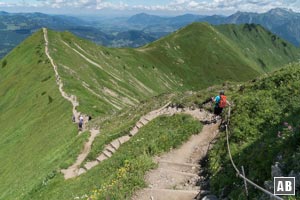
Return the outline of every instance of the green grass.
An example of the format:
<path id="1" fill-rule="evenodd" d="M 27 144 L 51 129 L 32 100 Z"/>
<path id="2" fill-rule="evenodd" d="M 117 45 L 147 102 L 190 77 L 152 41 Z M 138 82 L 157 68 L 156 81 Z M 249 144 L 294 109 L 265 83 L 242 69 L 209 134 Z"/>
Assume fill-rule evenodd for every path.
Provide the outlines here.
<path id="1" fill-rule="evenodd" d="M 202 126 L 190 116 L 184 115 L 175 115 L 171 117 L 162 116 L 152 121 L 141 129 L 139 133 L 128 142 L 121 146 L 117 152 L 109 159 L 104 161 L 94 168 L 89 171 L 89 173 L 81 175 L 80 177 L 66 181 L 64 181 L 62 175 L 57 175 L 41 188 L 37 191 L 26 196 L 24 199 L 72 199 L 86 195 L 90 196 L 96 193 L 97 199 L 104 199 L 108 197 L 112 199 L 129 199 L 133 192 L 137 189 L 145 186 L 144 179 L 144 173 L 155 166 L 151 158 L 154 156 L 169 150 L 171 148 L 176 148 L 185 141 L 193 134 L 200 132 Z"/>
<path id="2" fill-rule="evenodd" d="M 1 97 L 0 106 L 0 122 L 1 128 L 0 141 L 1 171 L 0 178 L 1 182 L 0 187 L 0 199 L 21 199 L 24 194 L 41 184 L 47 177 L 58 169 L 65 161 L 69 160 L 68 163 L 74 162 L 74 158 L 80 151 L 85 136 L 80 137 L 76 137 L 77 133 L 76 126 L 72 125 L 71 120 L 71 104 L 61 97 L 56 85 L 53 70 L 49 64 L 43 52 L 43 38 L 41 32 L 38 32 L 13 51 L 5 58 L 6 62 L 0 69 L 0 93 Z M 39 58 L 43 61 L 38 63 Z M 53 101 L 48 101 L 50 97 Z"/>
<path id="3" fill-rule="evenodd" d="M 230 141 L 233 158 L 239 168 L 244 165 L 246 176 L 260 185 L 264 187 L 264 181 L 272 180 L 271 173 L 271 166 L 276 162 L 280 162 L 283 167 L 283 175 L 287 176 L 291 171 L 300 172 L 299 163 L 299 153 L 300 148 L 299 144 L 300 134 L 299 123 L 300 125 L 299 114 L 300 108 L 299 104 L 300 64 L 289 66 L 270 75 L 261 78 L 251 83 L 247 83 L 241 86 L 240 89 L 232 93 L 232 99 L 235 104 L 233 108 L 230 129 Z M 220 194 L 225 187 L 227 192 L 226 194 L 231 198 L 246 199 L 242 190 L 243 186 L 243 180 L 236 178 L 235 173 L 230 163 L 226 149 L 225 133 L 222 133 L 222 137 L 216 144 L 214 148 L 210 153 L 210 170 L 212 174 L 211 183 L 212 189 L 216 194 Z M 251 198 L 258 197 L 263 194 L 251 187 L 250 192 Z M 288 126 L 283 124 L 288 122 Z M 281 136 L 278 136 L 279 131 Z"/>
<path id="4" fill-rule="evenodd" d="M 87 160 L 95 160 L 96 158 L 103 149 L 106 144 L 108 144 L 115 139 L 122 136 L 130 134 L 128 133 L 134 126 L 141 116 L 145 115 L 151 111 L 155 110 L 159 108 L 172 101 L 173 95 L 166 94 L 162 94 L 162 95 L 154 97 L 146 101 L 135 106 L 121 111 L 109 116 L 105 117 L 106 118 L 99 117 L 93 120 L 91 126 L 101 126 L 101 134 L 97 137 L 92 145 L 92 149 L 87 158 Z"/>
<path id="5" fill-rule="evenodd" d="M 245 58 L 254 63 L 250 66 L 254 66 L 256 70 L 263 72 L 267 72 L 271 71 L 288 63 L 296 61 L 300 56 L 298 48 L 274 34 L 259 25 L 251 24 L 244 24 L 240 25 L 221 25 L 215 28 L 231 40 L 242 50 L 241 52 Z M 271 52 L 266 54 L 265 52 Z"/>
<path id="6" fill-rule="evenodd" d="M 0 162 L 1 170 L 0 199 L 73 199 L 76 195 L 92 194 L 93 188 L 98 189 L 115 179 L 119 169 L 128 168 L 130 179 L 120 179 L 123 189 L 112 198 L 121 199 L 128 198 L 135 189 L 144 185 L 142 178 L 146 170 L 152 167 L 151 157 L 179 144 L 191 134 L 199 131 L 200 125 L 187 116 L 161 117 L 143 128 L 141 132 L 123 147 L 112 158 L 107 160 L 84 175 L 66 182 L 58 171 L 74 162 L 88 136 L 87 132 L 78 137 L 76 125 L 71 124 L 72 108 L 70 103 L 62 98 L 55 81 L 54 71 L 44 52 L 43 31 L 39 31 L 16 48 L 0 62 L 0 123 L 1 127 L 0 142 Z M 192 106 L 200 106 L 202 101 L 215 94 L 220 87 L 213 87 L 206 91 L 194 92 L 190 94 L 180 92 L 188 90 L 196 90 L 223 83 L 228 92 L 234 90 L 235 86 L 227 85 L 226 81 L 242 81 L 255 77 L 262 72 L 257 64 L 256 55 L 263 54 L 261 50 L 245 59 L 242 49 L 248 43 L 239 43 L 216 28 L 207 24 L 195 23 L 145 47 L 137 49 L 119 49 L 105 48 L 78 38 L 67 32 L 60 33 L 49 31 L 50 53 L 57 65 L 64 84 L 64 90 L 77 96 L 80 102 L 79 111 L 91 115 L 94 119 L 90 126 L 101 124 L 102 134 L 96 138 L 92 151 L 88 158 L 93 159 L 102 150 L 104 145 L 127 132 L 142 115 L 161 106 L 169 100 L 178 105 Z M 282 57 L 281 63 L 287 63 L 297 57 L 283 57 L 284 49 L 280 46 L 273 55 Z M 265 32 L 257 36 L 266 41 L 265 46 L 272 49 L 275 45 L 267 40 Z M 75 52 L 72 47 L 83 54 L 92 62 L 88 62 Z M 244 41 L 256 36 L 249 33 L 240 39 Z M 274 94 L 263 91 L 258 98 L 263 98 L 265 93 L 271 98 Z M 268 52 L 263 52 L 266 58 L 265 63 L 272 58 Z M 297 55 L 298 50 L 288 47 L 292 51 L 291 55 Z M 174 91 L 175 96 L 160 95 Z M 280 98 L 285 91 L 279 91 L 276 97 Z M 255 176 L 266 177 L 265 171 Z M 274 61 L 274 66 L 268 66 L 268 71 L 277 66 Z M 268 110 L 267 116 L 271 116 L 274 110 Z M 259 47 L 254 39 L 250 44 Z M 250 101 L 255 101 L 255 93 L 251 96 Z M 84 85 L 94 91 L 97 95 L 86 89 Z M 114 188 L 106 194 L 112 195 Z M 260 118 L 254 123 L 262 123 Z M 296 85 L 289 86 L 294 90 Z M 269 105 L 265 102 L 262 107 Z M 116 107 L 124 109 L 119 111 Z M 265 122 L 272 119 L 268 117 Z M 131 168 L 138 169 L 130 171 Z"/>
<path id="7" fill-rule="evenodd" d="M 262 73 L 268 72 L 290 62 L 296 61 L 300 56 L 300 50 L 277 37 L 273 39 L 273 35 L 262 27 L 254 25 L 230 25 L 214 26 L 204 23 L 194 23 L 171 34 L 159 40 L 140 48 L 134 49 L 124 48 L 120 49 L 98 46 L 90 42 L 76 37 L 70 33 L 49 31 L 50 53 L 57 64 L 59 72 L 65 84 L 65 89 L 68 93 L 75 94 L 78 98 L 80 103 L 79 110 L 94 116 L 117 113 L 118 108 L 124 108 L 164 92 L 168 92 L 203 89 L 209 86 L 222 83 L 226 81 L 245 81 L 255 77 Z M 83 82 L 92 90 L 99 95 L 94 94 L 83 86 Z M 91 61 L 90 63 L 75 51 L 81 53 Z"/>

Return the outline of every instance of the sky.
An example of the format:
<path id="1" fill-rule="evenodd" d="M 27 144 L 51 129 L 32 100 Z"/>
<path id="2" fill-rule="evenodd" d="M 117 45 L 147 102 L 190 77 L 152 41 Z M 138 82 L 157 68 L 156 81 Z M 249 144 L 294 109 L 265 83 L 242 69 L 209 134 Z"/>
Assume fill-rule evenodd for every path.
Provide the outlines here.
<path id="1" fill-rule="evenodd" d="M 203 15 L 211 15 L 215 14 L 224 15 L 228 15 L 238 11 L 247 12 L 256 12 L 261 13 L 277 7 L 291 9 L 296 12 L 300 12 L 300 0 L 0 0 L 0 10 L 11 12 L 40 12 L 56 14 L 77 14 L 81 15 L 104 14 L 128 14 L 144 12 L 149 13 L 156 13 L 170 15 L 176 15 L 186 13 L 193 13 Z"/>

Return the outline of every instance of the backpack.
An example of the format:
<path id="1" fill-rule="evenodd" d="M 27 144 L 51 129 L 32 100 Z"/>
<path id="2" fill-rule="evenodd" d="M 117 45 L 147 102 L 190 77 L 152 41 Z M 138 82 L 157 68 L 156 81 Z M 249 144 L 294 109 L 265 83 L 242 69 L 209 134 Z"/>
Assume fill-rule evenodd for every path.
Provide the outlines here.
<path id="1" fill-rule="evenodd" d="M 224 108 L 226 105 L 226 96 L 224 95 L 220 95 L 219 107 L 222 108 Z"/>

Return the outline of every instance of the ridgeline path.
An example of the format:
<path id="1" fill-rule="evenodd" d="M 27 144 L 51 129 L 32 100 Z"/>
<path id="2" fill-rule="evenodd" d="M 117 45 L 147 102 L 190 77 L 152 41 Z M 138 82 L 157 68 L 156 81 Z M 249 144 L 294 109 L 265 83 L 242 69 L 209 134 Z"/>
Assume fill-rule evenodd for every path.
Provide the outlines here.
<path id="1" fill-rule="evenodd" d="M 77 100 L 76 96 L 72 95 L 68 95 L 63 89 L 63 83 L 60 76 L 58 72 L 57 66 L 54 62 L 54 61 L 50 55 L 49 50 L 49 44 L 47 30 L 48 29 L 44 28 L 43 29 L 45 44 L 45 52 L 53 67 L 55 74 L 56 78 L 56 82 L 59 87 L 59 90 L 63 98 L 64 98 L 70 102 L 72 103 L 73 109 L 72 109 L 76 124 L 79 122 L 79 116 L 81 115 L 84 119 L 84 125 L 82 131 L 79 131 L 79 135 L 80 134 L 85 131 L 86 131 L 86 125 L 88 121 L 88 116 L 83 114 L 78 111 L 77 111 L 76 107 L 79 106 L 79 102 Z M 90 151 L 91 147 L 92 144 L 96 136 L 100 133 L 100 129 L 97 129 L 93 128 L 89 130 L 91 134 L 89 138 L 88 142 L 85 143 L 82 151 L 78 156 L 76 162 L 67 169 L 61 170 L 61 171 L 64 175 L 65 179 L 71 178 L 75 176 L 73 175 L 78 173 L 76 172 L 78 171 L 81 164 L 85 159 Z"/>
<path id="2" fill-rule="evenodd" d="M 181 147 L 164 154 L 154 159 L 158 166 L 158 168 L 148 172 L 145 178 L 148 185 L 148 187 L 137 192 L 133 195 L 132 200 L 162 200 L 166 198 L 174 200 L 190 200 L 194 199 L 201 189 L 196 183 L 204 177 L 199 177 L 200 169 L 199 161 L 206 156 L 212 142 L 218 134 L 219 123 L 205 125 L 200 133 L 191 137 L 188 142 L 184 143 Z M 74 164 L 67 169 L 61 170 L 65 179 L 74 178 L 86 172 L 96 166 L 101 162 L 111 157 L 118 150 L 120 146 L 128 141 L 139 132 L 140 129 L 154 119 L 162 115 L 173 115 L 179 113 L 187 114 L 202 122 L 210 122 L 212 119 L 212 114 L 202 109 L 192 109 L 188 108 L 184 109 L 171 107 L 169 103 L 161 108 L 152 111 L 141 117 L 127 135 L 117 138 L 107 145 L 94 161 L 90 161 L 85 163 L 83 168 L 80 167 L 89 153 L 93 142 L 95 138 L 101 131 L 95 128 L 89 130 L 91 134 L 88 141 L 84 145 L 82 152 L 78 156 Z M 80 104 L 77 100 L 76 96 L 67 94 L 63 89 L 63 83 L 57 69 L 57 66 L 49 54 L 47 29 L 43 28 L 45 43 L 45 52 L 51 63 L 55 72 L 57 82 L 61 95 L 73 105 L 73 114 L 77 122 L 80 115 L 84 116 L 85 125 L 88 121 L 88 117 L 80 113 L 76 108 Z"/>

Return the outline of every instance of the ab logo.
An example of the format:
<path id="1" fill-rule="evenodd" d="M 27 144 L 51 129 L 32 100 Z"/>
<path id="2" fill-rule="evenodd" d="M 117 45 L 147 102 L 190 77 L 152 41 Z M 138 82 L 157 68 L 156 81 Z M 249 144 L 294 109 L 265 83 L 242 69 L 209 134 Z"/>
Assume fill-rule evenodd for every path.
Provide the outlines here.
<path id="1" fill-rule="evenodd" d="M 295 195 L 295 177 L 274 177 L 274 194 L 277 195 Z"/>

